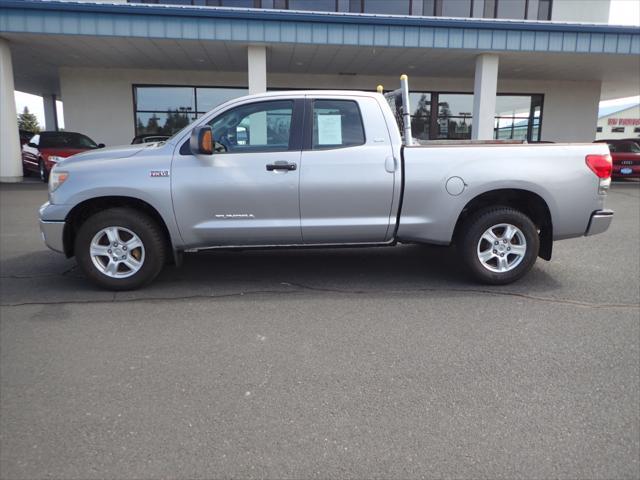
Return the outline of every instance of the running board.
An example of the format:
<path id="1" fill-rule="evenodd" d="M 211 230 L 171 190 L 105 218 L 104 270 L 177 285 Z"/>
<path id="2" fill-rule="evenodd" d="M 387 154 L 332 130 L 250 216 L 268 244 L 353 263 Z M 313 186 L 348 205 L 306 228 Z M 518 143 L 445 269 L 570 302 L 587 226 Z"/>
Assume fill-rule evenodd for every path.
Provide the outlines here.
<path id="1" fill-rule="evenodd" d="M 293 249 L 316 248 L 344 248 L 367 247 L 381 247 L 392 246 L 396 244 L 396 240 L 393 239 L 387 242 L 342 243 L 320 244 L 295 244 L 273 245 L 227 245 L 193 248 L 183 250 L 184 253 L 195 253 L 208 250 L 223 250 L 227 249 L 231 250 L 262 249 Z"/>

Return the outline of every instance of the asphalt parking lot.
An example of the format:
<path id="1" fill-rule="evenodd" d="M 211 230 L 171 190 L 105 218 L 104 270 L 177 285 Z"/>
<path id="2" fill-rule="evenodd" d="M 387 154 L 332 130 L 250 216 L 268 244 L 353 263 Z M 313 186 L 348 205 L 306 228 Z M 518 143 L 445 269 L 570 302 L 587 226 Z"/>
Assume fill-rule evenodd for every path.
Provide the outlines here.
<path id="1" fill-rule="evenodd" d="M 94 289 L 74 267 L 75 263 L 45 249 L 36 224 L 36 208 L 47 199 L 44 185 L 0 185 L 0 475 L 1 479 L 266 478 L 640 478 L 640 182 L 627 182 L 613 186 L 608 205 L 617 212 L 612 228 L 603 235 L 556 243 L 553 262 L 539 261 L 530 274 L 516 285 L 494 288 L 479 286 L 465 278 L 451 249 L 419 246 L 367 249 L 216 253 L 187 256 L 183 269 L 167 268 L 156 282 L 145 290 L 115 294 Z"/>

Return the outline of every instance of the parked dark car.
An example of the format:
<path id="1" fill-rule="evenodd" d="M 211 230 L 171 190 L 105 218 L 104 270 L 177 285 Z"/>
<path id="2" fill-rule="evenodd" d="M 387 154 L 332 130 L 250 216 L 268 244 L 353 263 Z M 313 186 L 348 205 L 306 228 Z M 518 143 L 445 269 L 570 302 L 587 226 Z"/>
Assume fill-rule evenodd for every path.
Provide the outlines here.
<path id="1" fill-rule="evenodd" d="M 629 178 L 640 178 L 640 144 L 636 140 L 630 139 L 617 140 L 612 139 L 608 140 L 598 140 L 594 143 L 607 143 L 612 157 L 613 168 L 612 179 Z"/>
<path id="2" fill-rule="evenodd" d="M 134 137 L 131 143 L 132 144 L 150 143 L 164 141 L 170 137 L 166 135 L 144 134 L 142 135 L 138 135 Z"/>
<path id="3" fill-rule="evenodd" d="M 76 132 L 46 131 L 33 135 L 30 139 L 22 148 L 22 161 L 24 174 L 37 173 L 42 181 L 47 182 L 51 170 L 56 163 L 65 158 L 81 152 L 104 147 L 104 144 L 97 144 L 91 139 L 85 135 Z"/>

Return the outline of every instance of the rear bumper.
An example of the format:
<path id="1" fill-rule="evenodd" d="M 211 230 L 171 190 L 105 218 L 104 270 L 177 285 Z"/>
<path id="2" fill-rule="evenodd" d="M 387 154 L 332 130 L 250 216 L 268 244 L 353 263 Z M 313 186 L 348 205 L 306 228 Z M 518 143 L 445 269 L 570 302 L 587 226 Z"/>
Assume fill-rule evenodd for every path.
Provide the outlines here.
<path id="1" fill-rule="evenodd" d="M 614 211 L 610 210 L 598 210 L 593 212 L 590 219 L 589 224 L 585 233 L 585 236 L 589 236 L 597 234 L 602 233 L 608 229 L 610 225 L 614 215 Z"/>

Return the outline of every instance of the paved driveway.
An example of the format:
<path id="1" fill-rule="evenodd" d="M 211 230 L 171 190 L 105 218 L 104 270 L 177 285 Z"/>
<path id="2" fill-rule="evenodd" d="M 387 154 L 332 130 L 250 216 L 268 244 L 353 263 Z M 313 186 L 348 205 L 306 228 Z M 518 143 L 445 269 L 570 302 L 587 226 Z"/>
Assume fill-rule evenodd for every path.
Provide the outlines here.
<path id="1" fill-rule="evenodd" d="M 0 191 L 0 478 L 79 478 L 400 478 L 640 478 L 640 183 L 615 184 L 608 204 L 617 211 L 611 230 L 600 236 L 556 243 L 553 262 L 540 261 L 527 277 L 515 285 L 491 289 L 469 282 L 455 262 L 455 252 L 442 248 L 414 246 L 360 250 L 221 253 L 187 256 L 183 269 L 169 268 L 146 290 L 115 294 L 94 289 L 76 270 L 74 262 L 43 248 L 35 221 L 36 207 L 47 198 L 41 184 L 1 185 Z"/>

